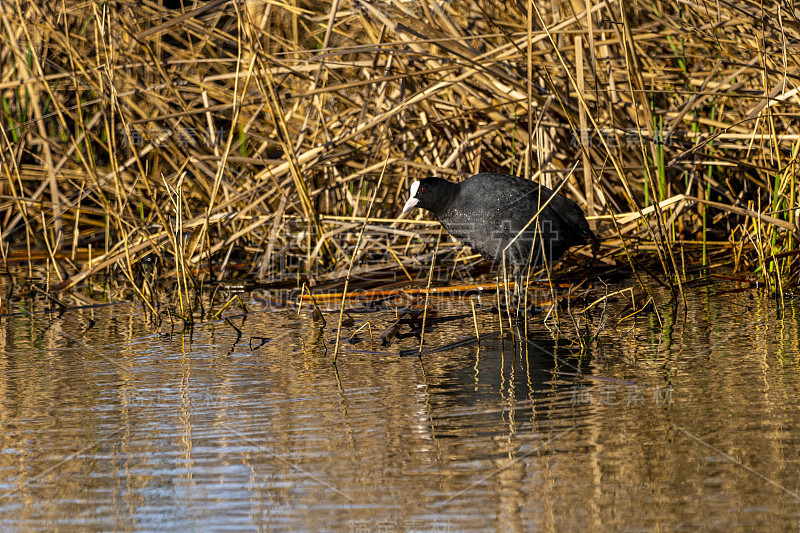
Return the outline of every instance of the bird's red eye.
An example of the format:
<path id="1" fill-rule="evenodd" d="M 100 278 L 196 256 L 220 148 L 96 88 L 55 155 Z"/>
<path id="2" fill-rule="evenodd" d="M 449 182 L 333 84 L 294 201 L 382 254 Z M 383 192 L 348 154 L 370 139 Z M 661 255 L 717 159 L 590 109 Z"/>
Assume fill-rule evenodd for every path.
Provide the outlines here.
<path id="1" fill-rule="evenodd" d="M 427 188 L 426 186 L 422 186 L 421 188 L 420 186 L 419 192 L 424 192 L 428 189 Z"/>

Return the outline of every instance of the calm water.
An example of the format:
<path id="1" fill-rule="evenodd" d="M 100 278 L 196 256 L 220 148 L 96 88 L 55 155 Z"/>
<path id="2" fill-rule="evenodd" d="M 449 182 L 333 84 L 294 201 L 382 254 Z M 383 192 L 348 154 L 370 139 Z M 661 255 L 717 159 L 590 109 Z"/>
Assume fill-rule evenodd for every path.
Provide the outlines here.
<path id="1" fill-rule="evenodd" d="M 138 305 L 123 304 L 89 310 L 2 318 L 0 327 L 0 530 L 88 530 L 439 531 L 698 531 L 790 531 L 800 525 L 800 310 L 797 305 L 780 312 L 764 293 L 723 283 L 688 290 L 688 314 L 662 307 L 660 317 L 645 315 L 617 323 L 623 300 L 609 307 L 611 317 L 590 355 L 581 357 L 569 340 L 576 338 L 573 322 L 562 315 L 560 338 L 543 326 L 541 315 L 531 320 L 527 343 L 485 337 L 498 330 L 496 314 L 478 313 L 483 342 L 417 357 L 399 357 L 399 350 L 415 347 L 415 337 L 400 338 L 377 354 L 346 352 L 331 366 L 336 316 L 323 328 L 308 314 L 289 310 L 261 311 L 232 321 L 243 333 L 242 340 L 226 322 L 199 325 L 191 336 L 156 327 Z M 474 334 L 472 316 L 436 325 L 425 336 L 426 347 L 446 344 Z M 376 338 L 395 316 L 387 311 L 356 315 L 347 337 L 368 320 Z M 472 312 L 468 302 L 440 301 L 440 316 Z M 348 350 L 371 350 L 367 327 L 359 344 L 344 343 Z M 270 341 L 255 351 L 247 343 L 254 335 Z"/>

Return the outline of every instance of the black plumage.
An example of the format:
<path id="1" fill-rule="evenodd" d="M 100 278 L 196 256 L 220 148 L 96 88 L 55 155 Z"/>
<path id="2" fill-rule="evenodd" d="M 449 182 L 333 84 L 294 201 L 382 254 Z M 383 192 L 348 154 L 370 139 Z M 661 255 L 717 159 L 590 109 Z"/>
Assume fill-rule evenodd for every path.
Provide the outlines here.
<path id="1" fill-rule="evenodd" d="M 457 184 L 440 178 L 427 178 L 412 184 L 410 197 L 403 209 L 404 213 L 417 206 L 429 210 L 450 234 L 489 260 L 501 263 L 504 250 L 507 264 L 514 267 L 515 275 L 519 276 L 521 269 L 529 264 L 541 265 L 545 257 L 549 263 L 556 260 L 570 247 L 597 242 L 579 206 L 564 196 L 534 182 L 510 175 L 481 172 Z"/>

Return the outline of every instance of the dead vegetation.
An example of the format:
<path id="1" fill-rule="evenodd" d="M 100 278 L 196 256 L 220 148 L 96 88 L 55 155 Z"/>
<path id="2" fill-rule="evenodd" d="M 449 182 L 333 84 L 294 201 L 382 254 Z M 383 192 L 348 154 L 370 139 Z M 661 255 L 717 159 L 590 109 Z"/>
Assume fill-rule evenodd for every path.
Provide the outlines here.
<path id="1" fill-rule="evenodd" d="M 677 3 L 630 1 L 524 3 L 405 0 L 309 2 L 135 2 L 120 1 L 54 2 L 9 0 L 0 4 L 0 207 L 1 257 L 5 273 L 29 275 L 46 271 L 49 288 L 68 290 L 109 269 L 127 279 L 143 301 L 153 301 L 154 286 L 165 279 L 179 288 L 181 305 L 202 282 L 241 277 L 267 283 L 327 283 L 340 294 L 346 279 L 389 271 L 402 284 L 417 279 L 426 285 L 431 261 L 449 266 L 449 282 L 468 277 L 481 260 L 454 242 L 438 241 L 439 226 L 429 221 L 396 219 L 412 180 L 432 174 L 455 179 L 482 171 L 514 172 L 555 188 L 569 175 L 562 189 L 591 215 L 603 241 L 602 262 L 631 269 L 649 262 L 651 273 L 678 292 L 690 265 L 733 267 L 779 291 L 798 280 L 798 199 L 800 12 L 789 4 L 751 2 Z"/>

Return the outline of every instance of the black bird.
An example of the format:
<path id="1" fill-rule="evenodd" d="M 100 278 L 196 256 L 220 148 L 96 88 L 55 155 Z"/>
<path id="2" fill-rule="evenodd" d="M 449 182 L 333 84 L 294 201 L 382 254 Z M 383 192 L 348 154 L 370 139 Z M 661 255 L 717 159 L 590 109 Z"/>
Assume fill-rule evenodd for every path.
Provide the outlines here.
<path id="1" fill-rule="evenodd" d="M 542 265 L 545 257 L 549 265 L 556 260 L 570 247 L 590 243 L 596 246 L 597 241 L 578 205 L 564 196 L 534 182 L 509 175 L 482 172 L 456 184 L 440 178 L 428 178 L 412 183 L 410 197 L 403 207 L 403 214 L 417 206 L 429 210 L 449 233 L 491 261 L 502 262 L 504 251 L 507 265 L 513 266 L 518 291 L 522 284 L 522 273 L 527 265 Z"/>

